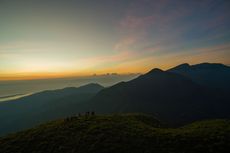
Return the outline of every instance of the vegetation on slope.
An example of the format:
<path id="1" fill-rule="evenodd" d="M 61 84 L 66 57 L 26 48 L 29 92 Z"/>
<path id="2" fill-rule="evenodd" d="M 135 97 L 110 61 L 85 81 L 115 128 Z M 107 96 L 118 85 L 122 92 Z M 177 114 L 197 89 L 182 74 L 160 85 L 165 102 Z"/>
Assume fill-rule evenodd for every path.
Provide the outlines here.
<path id="1" fill-rule="evenodd" d="M 113 115 L 96 115 L 78 116 L 50 122 L 31 129 L 4 137 L 0 139 L 0 153 L 25 153 L 29 152 L 38 153 L 106 153 L 151 153 L 155 152 L 160 153 L 184 153 L 215 152 L 222 153 L 227 152 L 230 148 L 230 134 L 230 120 L 217 120 L 197 122 L 180 128 L 166 128 L 156 119 L 151 116 L 140 114 L 115 114 Z"/>

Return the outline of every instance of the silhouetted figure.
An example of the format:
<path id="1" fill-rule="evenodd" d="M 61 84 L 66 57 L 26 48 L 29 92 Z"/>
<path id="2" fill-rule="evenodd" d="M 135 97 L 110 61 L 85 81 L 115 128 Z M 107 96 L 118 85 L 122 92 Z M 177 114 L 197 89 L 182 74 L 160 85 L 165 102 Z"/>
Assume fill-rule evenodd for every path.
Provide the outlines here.
<path id="1" fill-rule="evenodd" d="M 66 119 L 65 117 L 65 121 L 68 121 L 66 122 L 70 121 L 70 119 L 68 116 Z"/>
<path id="2" fill-rule="evenodd" d="M 71 116 L 70 119 L 71 122 L 73 120 L 78 118 L 75 116 Z"/>
<path id="3" fill-rule="evenodd" d="M 96 114 L 94 113 L 96 112 L 92 111 L 91 114 L 93 116 Z"/>
<path id="4" fill-rule="evenodd" d="M 81 117 L 81 113 L 78 113 L 78 117 Z"/>
<path id="5" fill-rule="evenodd" d="M 89 116 L 89 114 L 91 113 L 87 112 L 86 111 L 85 116 Z"/>

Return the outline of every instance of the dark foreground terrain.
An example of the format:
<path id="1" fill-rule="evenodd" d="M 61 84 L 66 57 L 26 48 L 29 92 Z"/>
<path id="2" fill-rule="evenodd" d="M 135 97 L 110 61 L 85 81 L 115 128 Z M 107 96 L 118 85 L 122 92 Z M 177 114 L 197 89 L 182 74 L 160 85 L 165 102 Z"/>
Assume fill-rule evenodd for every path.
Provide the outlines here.
<path id="1" fill-rule="evenodd" d="M 138 114 L 115 114 L 113 115 L 92 115 L 71 117 L 46 123 L 31 129 L 14 134 L 9 135 L 5 137 L 0 138 L 0 152 L 3 153 L 79 153 L 157 153 L 226 153 L 230 150 L 230 120 L 213 120 L 196 122 L 179 128 L 169 128 L 153 117 L 148 115 Z"/>

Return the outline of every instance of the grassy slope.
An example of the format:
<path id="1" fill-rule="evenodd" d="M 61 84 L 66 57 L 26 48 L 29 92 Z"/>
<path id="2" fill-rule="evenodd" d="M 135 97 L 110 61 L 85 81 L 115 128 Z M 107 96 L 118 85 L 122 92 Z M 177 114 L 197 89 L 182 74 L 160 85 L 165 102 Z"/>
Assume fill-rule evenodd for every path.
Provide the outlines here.
<path id="1" fill-rule="evenodd" d="M 195 153 L 216 152 L 220 153 L 225 152 L 230 149 L 230 120 L 217 120 L 197 122 L 177 129 L 167 128 L 163 127 L 160 122 L 151 116 L 136 114 L 118 114 L 120 115 L 91 116 L 73 117 L 66 119 L 53 121 L 25 131 L 10 135 L 0 139 L 0 153 L 21 153 L 25 152 L 38 153 L 85 153 L 89 152 L 96 153 L 137 153 L 135 152 L 142 153 L 154 152 L 161 153 Z"/>

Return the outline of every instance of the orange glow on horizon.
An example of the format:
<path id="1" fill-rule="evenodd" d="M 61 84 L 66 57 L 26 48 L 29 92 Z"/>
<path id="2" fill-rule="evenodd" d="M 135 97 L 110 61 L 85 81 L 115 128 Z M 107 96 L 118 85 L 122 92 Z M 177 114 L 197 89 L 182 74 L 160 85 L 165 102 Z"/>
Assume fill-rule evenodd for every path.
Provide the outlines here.
<path id="1" fill-rule="evenodd" d="M 95 73 L 89 72 L 63 72 L 55 73 L 57 72 L 48 73 L 50 72 L 38 73 L 23 73 L 11 74 L 7 74 L 3 76 L 0 76 L 0 81 L 20 80 L 29 80 L 46 79 L 52 79 L 61 78 L 78 77 L 88 77 L 96 75 L 97 76 L 105 75 L 109 73 L 110 74 L 115 73 L 121 75 L 135 74 L 139 73 L 143 73 L 145 71 L 141 72 L 137 71 L 138 72 L 128 71 L 123 70 L 119 72 L 110 70 L 102 70 L 100 71 L 96 71 Z"/>
<path id="2" fill-rule="evenodd" d="M 63 69 L 63 71 L 51 72 L 48 71 L 44 72 L 9 72 L 11 71 L 5 72 L 6 73 L 0 71 L 0 81 L 15 80 L 26 80 L 47 79 L 63 78 L 74 77 L 88 77 L 92 76 L 96 74 L 97 76 L 104 75 L 108 73 L 115 73 L 120 75 L 137 74 L 143 74 L 149 71 L 154 68 L 159 68 L 163 70 L 166 70 L 183 63 L 188 63 L 191 65 L 201 63 L 204 61 L 208 61 L 209 60 L 204 60 L 204 57 L 207 57 L 202 54 L 198 54 L 195 59 L 193 57 L 187 56 L 181 60 L 184 55 L 179 54 L 177 55 L 174 54 L 174 57 L 169 56 L 165 56 L 160 59 L 156 57 L 151 57 L 125 62 L 120 64 L 102 68 L 87 68 L 76 70 L 72 70 L 66 71 L 68 70 Z M 221 63 L 217 57 L 215 51 L 213 54 L 209 54 L 209 56 L 214 58 L 217 59 L 212 61 L 216 63 Z M 222 64 L 226 63 L 226 65 L 228 65 L 229 61 L 227 60 Z M 162 62 L 164 62 L 165 63 L 163 65 Z"/>

